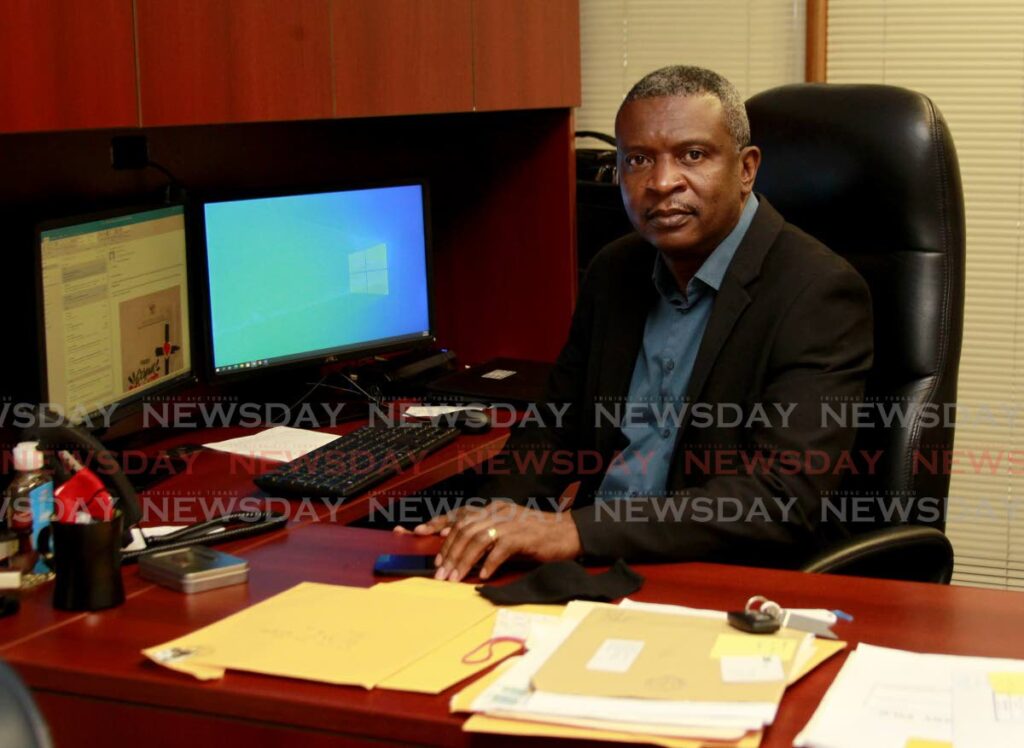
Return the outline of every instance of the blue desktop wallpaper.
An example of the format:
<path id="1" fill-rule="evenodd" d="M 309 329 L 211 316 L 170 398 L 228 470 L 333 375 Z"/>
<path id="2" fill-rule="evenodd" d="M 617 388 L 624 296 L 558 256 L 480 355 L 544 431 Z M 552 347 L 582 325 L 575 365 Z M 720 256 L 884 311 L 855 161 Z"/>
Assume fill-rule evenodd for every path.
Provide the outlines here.
<path id="1" fill-rule="evenodd" d="M 215 367 L 278 358 L 418 333 L 429 329 L 428 296 L 421 186 L 412 185 L 213 203 L 204 206 Z"/>

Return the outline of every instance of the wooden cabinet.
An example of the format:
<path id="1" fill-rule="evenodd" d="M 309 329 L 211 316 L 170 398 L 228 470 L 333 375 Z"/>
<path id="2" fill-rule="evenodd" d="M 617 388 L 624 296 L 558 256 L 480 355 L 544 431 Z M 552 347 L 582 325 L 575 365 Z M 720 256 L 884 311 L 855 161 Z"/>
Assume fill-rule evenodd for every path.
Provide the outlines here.
<path id="1" fill-rule="evenodd" d="M 327 118 L 333 115 L 330 62 L 330 0 L 136 0 L 142 126 L 149 126 Z"/>
<path id="2" fill-rule="evenodd" d="M 0 0 L 0 132 L 61 130 L 138 125 L 131 0 Z"/>
<path id="3" fill-rule="evenodd" d="M 580 104 L 579 21 L 579 0 L 332 0 L 333 64 L 335 87 L 335 116 L 373 116 L 478 110 L 482 111 L 571 107 Z"/>
<path id="4" fill-rule="evenodd" d="M 569 107 L 580 104 L 579 0 L 196 0 L 0 0 L 0 132 L 201 124 Z"/>
<path id="5" fill-rule="evenodd" d="M 551 107 L 571 107 L 580 105 L 579 0 L 474 0 L 474 29 L 473 42 L 476 109 L 481 111 Z"/>
<path id="6" fill-rule="evenodd" d="M 335 116 L 373 116 L 468 111 L 473 108 L 472 8 L 470 0 L 336 0 L 332 3 L 333 59 Z"/>
<path id="7" fill-rule="evenodd" d="M 111 204 L 134 204 L 163 184 L 156 171 L 115 172 L 107 157 L 114 128 L 137 127 L 148 138 L 153 156 L 197 195 L 273 187 L 329 185 L 422 177 L 430 184 L 436 324 L 440 344 L 454 349 L 465 362 L 479 362 L 498 355 L 552 360 L 565 338 L 575 297 L 575 181 L 571 107 L 580 102 L 578 0 L 0 0 L 0 133 L 62 129 L 44 136 L 0 135 L 0 174 L 19 174 L 0 186 L 0 218 L 6 219 L 23 275 L 30 272 L 32 227 L 36 218 L 94 211 Z M 34 304 L 30 285 L 0 301 L 0 310 L 14 316 Z M 26 350 L 37 341 L 26 333 L 15 348 Z"/>

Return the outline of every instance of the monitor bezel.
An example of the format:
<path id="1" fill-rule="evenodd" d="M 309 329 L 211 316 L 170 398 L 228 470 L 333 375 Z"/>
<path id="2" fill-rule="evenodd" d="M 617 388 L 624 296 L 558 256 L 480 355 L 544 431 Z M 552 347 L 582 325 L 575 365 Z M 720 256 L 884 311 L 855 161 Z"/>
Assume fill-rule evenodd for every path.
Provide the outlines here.
<path id="1" fill-rule="evenodd" d="M 220 383 L 235 381 L 266 373 L 279 373 L 287 370 L 348 363 L 354 365 L 361 361 L 390 352 L 415 350 L 435 345 L 437 341 L 434 276 L 433 271 L 433 240 L 429 186 L 426 178 L 398 178 L 385 180 L 366 180 L 320 185 L 254 190 L 239 190 L 212 192 L 196 197 L 196 208 L 193 217 L 198 257 L 197 264 L 201 269 L 197 292 L 201 301 L 204 376 L 209 383 Z M 406 186 L 420 187 L 423 218 L 428 333 L 362 345 L 339 346 L 268 363 L 262 366 L 217 372 L 213 340 L 212 317 L 206 225 L 206 206 L 210 204 L 271 198 L 334 193 Z"/>
<path id="2" fill-rule="evenodd" d="M 110 418 L 97 425 L 96 418 L 102 411 L 99 407 L 86 413 L 80 421 L 69 417 L 67 403 L 60 404 L 64 411 L 60 416 L 72 425 L 81 426 L 97 432 L 135 414 L 140 403 L 147 398 L 167 394 L 170 390 L 197 383 L 200 364 L 197 355 L 199 348 L 195 321 L 196 287 L 197 277 L 190 233 L 190 209 L 188 203 L 178 201 L 137 203 L 93 212 L 73 214 L 37 222 L 34 227 L 33 250 L 38 352 L 40 406 L 53 406 L 49 384 L 46 339 L 42 246 L 42 236 L 45 232 L 77 225 L 141 213 L 180 208 L 182 212 L 185 246 L 185 274 L 187 285 L 185 294 L 190 310 L 182 324 L 188 328 L 190 343 L 190 365 L 186 370 L 139 392 L 130 393 L 114 401 L 117 405 Z"/>

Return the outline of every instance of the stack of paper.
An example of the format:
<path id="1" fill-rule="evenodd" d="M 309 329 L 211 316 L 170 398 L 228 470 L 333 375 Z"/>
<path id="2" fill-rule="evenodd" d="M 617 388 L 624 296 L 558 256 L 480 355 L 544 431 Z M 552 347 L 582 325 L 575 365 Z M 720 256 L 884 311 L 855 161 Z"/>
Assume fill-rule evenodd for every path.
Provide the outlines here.
<path id="1" fill-rule="evenodd" d="M 590 603 L 571 603 L 556 626 L 533 628 L 527 653 L 453 697 L 452 710 L 475 713 L 466 725 L 466 730 L 521 735 L 538 735 L 657 743 L 668 746 L 694 746 L 709 742 L 757 746 L 762 728 L 772 722 L 786 686 L 844 646 L 842 642 L 818 642 L 806 634 L 785 629 L 773 635 L 748 635 L 729 627 L 722 613 L 657 606 L 654 613 L 635 603 L 617 607 Z"/>
<path id="2" fill-rule="evenodd" d="M 528 650 L 453 697 L 452 710 L 474 713 L 465 726 L 466 731 L 654 743 L 677 748 L 694 748 L 710 741 L 719 746 L 757 747 L 763 727 L 773 720 L 785 687 L 846 645 L 842 642 L 816 640 L 807 634 L 786 629 L 772 635 L 748 635 L 730 628 L 721 612 L 625 602 L 620 606 L 575 602 L 566 607 L 528 606 L 498 609 L 467 585 L 408 578 L 368 589 L 304 583 L 195 632 L 143 651 L 153 662 L 204 680 L 220 678 L 230 669 L 340 684 L 437 694 L 520 651 L 523 639 Z"/>
<path id="3" fill-rule="evenodd" d="M 1018 748 L 1024 744 L 1024 661 L 1018 660 L 914 653 L 862 644 L 849 657 L 805 729 L 797 738 L 796 745 L 811 748 L 841 748 L 868 745 L 878 748 L 919 748 L 945 746 L 969 748 Z"/>

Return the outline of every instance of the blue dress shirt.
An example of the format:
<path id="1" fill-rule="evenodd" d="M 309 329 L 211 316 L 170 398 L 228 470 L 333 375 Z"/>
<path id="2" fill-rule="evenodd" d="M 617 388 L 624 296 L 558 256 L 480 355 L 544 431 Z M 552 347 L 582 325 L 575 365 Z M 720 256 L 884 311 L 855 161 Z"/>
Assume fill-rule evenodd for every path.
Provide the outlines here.
<path id="1" fill-rule="evenodd" d="M 626 404 L 619 410 L 622 417 L 621 430 L 629 444 L 607 470 L 597 494 L 597 500 L 621 499 L 636 496 L 661 496 L 665 494 L 670 463 L 674 450 L 678 419 L 697 355 L 712 309 L 715 297 L 731 261 L 751 223 L 758 206 L 757 198 L 751 193 L 735 227 L 708 257 L 688 283 L 685 297 L 680 291 L 675 279 L 659 252 L 655 263 L 653 281 L 658 293 L 658 301 L 647 316 L 641 349 L 636 360 Z"/>

